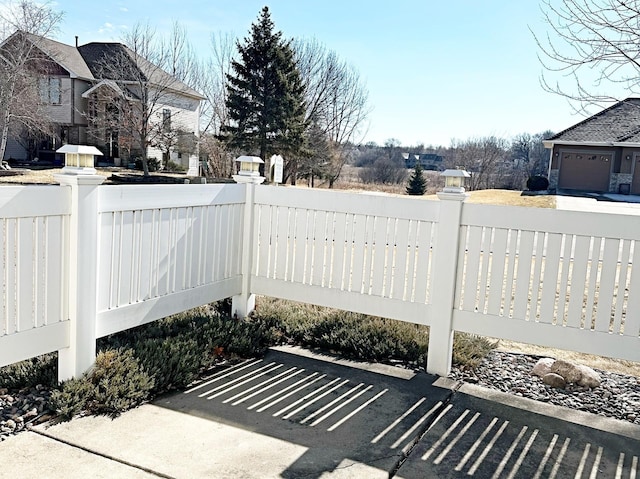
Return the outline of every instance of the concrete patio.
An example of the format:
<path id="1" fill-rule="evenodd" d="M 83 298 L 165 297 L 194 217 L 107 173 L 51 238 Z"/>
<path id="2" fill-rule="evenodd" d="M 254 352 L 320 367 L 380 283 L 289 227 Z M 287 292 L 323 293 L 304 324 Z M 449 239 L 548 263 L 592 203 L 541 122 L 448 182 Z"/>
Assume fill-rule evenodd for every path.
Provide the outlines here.
<path id="1" fill-rule="evenodd" d="M 0 443 L 0 477 L 81 478 L 89 477 L 174 478 L 366 478 L 551 477 L 635 477 L 639 472 L 640 427 L 626 423 L 527 400 L 399 368 L 336 360 L 295 348 L 275 348 L 259 361 L 249 361 L 224 369 L 185 392 L 174 393 L 112 419 L 105 417 L 87 417 L 48 427 L 41 426 Z"/>

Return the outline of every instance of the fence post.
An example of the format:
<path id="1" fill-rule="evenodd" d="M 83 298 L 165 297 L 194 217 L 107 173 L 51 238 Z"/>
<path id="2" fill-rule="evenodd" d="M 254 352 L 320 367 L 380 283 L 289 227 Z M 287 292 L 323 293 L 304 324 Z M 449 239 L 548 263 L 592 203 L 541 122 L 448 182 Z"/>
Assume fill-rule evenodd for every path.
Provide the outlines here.
<path id="1" fill-rule="evenodd" d="M 62 174 L 54 177 L 62 185 L 71 187 L 71 211 L 68 246 L 66 253 L 67 282 L 66 286 L 67 294 L 68 313 L 70 322 L 70 346 L 59 351 L 58 368 L 58 379 L 62 381 L 80 375 L 93 365 L 96 354 L 97 277 L 98 261 L 98 186 L 104 182 L 105 178 L 99 175 L 84 175 Z"/>
<path id="2" fill-rule="evenodd" d="M 242 290 L 241 294 L 232 297 L 232 314 L 240 318 L 247 317 L 255 308 L 255 295 L 251 293 L 251 275 L 253 262 L 254 240 L 254 215 L 255 193 L 256 184 L 252 183 L 245 183 L 246 191 L 244 210 L 242 249 L 240 253 L 242 258 L 241 270 L 242 278 Z"/>
<path id="3" fill-rule="evenodd" d="M 463 189 L 460 193 L 445 192 L 437 193 L 440 203 L 439 219 L 436 239 L 434 247 L 434 262 L 431 275 L 433 279 L 432 302 L 431 314 L 432 318 L 429 335 L 427 363 L 427 373 L 443 376 L 448 375 L 451 370 L 453 342 L 453 330 L 452 325 L 456 280 L 458 253 L 460 238 L 460 223 L 463 203 L 468 196 Z"/>

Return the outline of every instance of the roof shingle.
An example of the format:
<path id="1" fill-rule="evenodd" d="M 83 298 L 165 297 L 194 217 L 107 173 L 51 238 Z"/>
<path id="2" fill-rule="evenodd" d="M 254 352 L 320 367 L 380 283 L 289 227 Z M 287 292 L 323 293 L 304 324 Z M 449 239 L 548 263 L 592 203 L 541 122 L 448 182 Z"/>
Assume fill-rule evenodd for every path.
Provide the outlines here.
<path id="1" fill-rule="evenodd" d="M 635 143 L 640 143 L 640 98 L 627 98 L 567 129 L 549 138 L 549 142 L 578 142 L 601 143 L 618 143 L 622 142 Z"/>

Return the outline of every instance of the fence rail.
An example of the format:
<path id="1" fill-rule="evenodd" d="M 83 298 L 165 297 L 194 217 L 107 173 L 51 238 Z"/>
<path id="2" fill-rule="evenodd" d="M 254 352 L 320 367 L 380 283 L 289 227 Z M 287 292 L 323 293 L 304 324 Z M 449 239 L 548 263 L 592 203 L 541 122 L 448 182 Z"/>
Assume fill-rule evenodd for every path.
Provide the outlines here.
<path id="1" fill-rule="evenodd" d="M 255 293 L 430 325 L 428 371 L 445 375 L 450 367 L 452 334 L 456 330 L 631 360 L 640 362 L 640 245 L 640 224 L 628 216 L 468 204 L 461 197 L 444 194 L 439 201 L 382 195 L 247 185 L 98 186 L 99 181 L 66 180 L 67 187 L 0 187 L 0 237 L 4 246 L 0 269 L 3 292 L 3 306 L 0 324 L 0 365 L 55 350 L 61 350 L 61 378 L 80 373 L 94 359 L 96 338 L 232 295 L 240 314 L 250 310 Z"/>

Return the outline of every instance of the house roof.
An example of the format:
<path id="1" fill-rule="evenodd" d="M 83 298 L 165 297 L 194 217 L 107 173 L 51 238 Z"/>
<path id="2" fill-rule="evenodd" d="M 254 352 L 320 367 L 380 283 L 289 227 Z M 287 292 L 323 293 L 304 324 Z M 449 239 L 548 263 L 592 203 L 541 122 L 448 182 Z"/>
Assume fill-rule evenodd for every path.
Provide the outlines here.
<path id="1" fill-rule="evenodd" d="M 124 45 L 119 43 L 92 42 L 78 47 L 79 51 L 95 78 L 104 78 L 110 74 L 104 69 L 105 64 L 112 64 L 118 68 L 119 80 L 136 82 L 142 79 L 150 82 L 199 99 L 204 99 L 202 95 L 181 81 L 170 75 L 159 67 L 150 62 Z"/>
<path id="2" fill-rule="evenodd" d="M 152 84 L 162 85 L 174 91 L 199 99 L 205 99 L 200 93 L 147 60 L 134 52 L 123 44 L 116 43 L 93 42 L 77 47 L 68 45 L 43 37 L 24 32 L 17 31 L 6 40 L 3 44 L 16 35 L 26 35 L 30 42 L 61 66 L 68 71 L 71 77 L 89 80 L 96 80 L 115 79 L 103 77 L 106 73 L 102 67 L 105 63 L 105 59 L 122 63 L 122 71 L 131 73 L 124 80 L 134 81 L 140 79 L 140 75 Z"/>
<path id="3" fill-rule="evenodd" d="M 94 81 L 94 77 L 80 53 L 76 48 L 47 38 L 24 32 L 17 31 L 4 42 L 8 42 L 13 37 L 17 35 L 25 35 L 29 41 L 54 61 L 67 70 L 72 78 L 80 78 Z"/>
<path id="4" fill-rule="evenodd" d="M 601 144 L 612 145 L 640 144 L 640 98 L 627 98 L 578 123 L 571 127 L 545 140 L 545 144 L 590 144 L 597 145 Z"/>
<path id="5" fill-rule="evenodd" d="M 135 94 L 126 88 L 123 90 L 115 81 L 111 80 L 102 80 L 83 93 L 82 96 L 84 98 L 88 98 L 96 91 L 102 88 L 109 88 L 113 90 L 117 94 L 129 100 L 138 101 L 140 100 Z"/>

